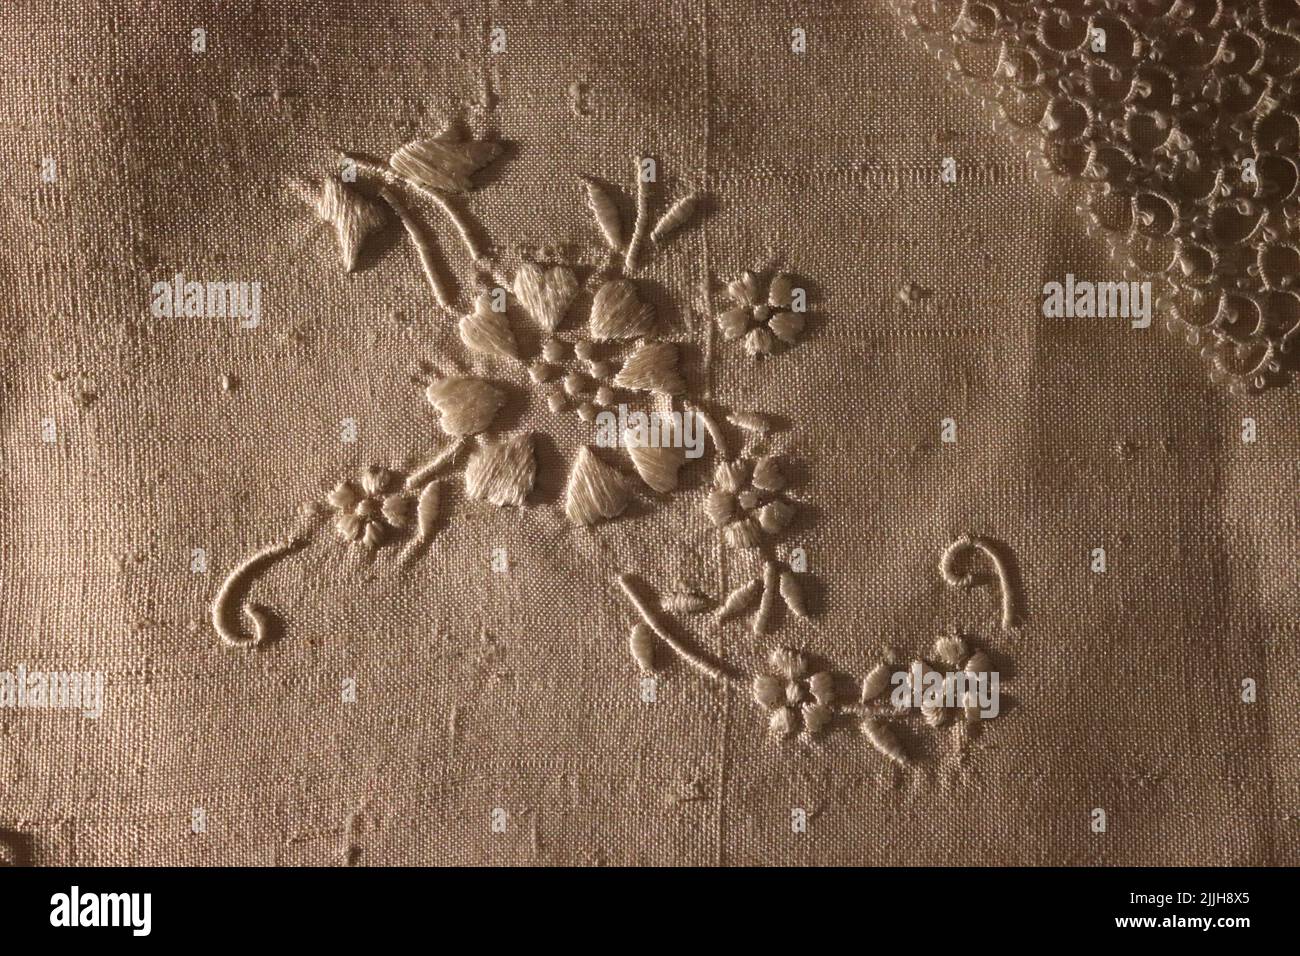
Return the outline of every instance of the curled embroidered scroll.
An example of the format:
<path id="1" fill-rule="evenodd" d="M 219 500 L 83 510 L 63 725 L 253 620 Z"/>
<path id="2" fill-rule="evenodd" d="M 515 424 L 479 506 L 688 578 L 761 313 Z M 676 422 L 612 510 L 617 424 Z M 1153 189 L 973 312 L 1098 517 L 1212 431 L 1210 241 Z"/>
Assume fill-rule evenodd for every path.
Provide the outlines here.
<path id="1" fill-rule="evenodd" d="M 211 610 L 212 625 L 225 644 L 237 647 L 257 646 L 268 637 L 274 620 L 268 608 L 245 600 L 254 578 L 273 562 L 303 547 L 307 542 L 306 537 L 295 537 L 286 541 L 274 543 L 263 548 L 244 560 L 228 575 L 214 600 Z M 253 631 L 251 636 L 241 632 L 239 614 L 241 609 L 251 622 Z"/>
<path id="2" fill-rule="evenodd" d="M 1017 599 L 1019 584 L 1014 566 L 1005 548 L 997 542 L 987 538 L 963 535 L 950 544 L 944 552 L 939 563 L 939 569 L 947 585 L 968 589 L 988 579 L 974 571 L 974 558 L 982 553 L 991 564 L 1000 589 L 1001 609 L 1001 622 L 1004 630 L 1011 630 L 1017 622 Z"/>

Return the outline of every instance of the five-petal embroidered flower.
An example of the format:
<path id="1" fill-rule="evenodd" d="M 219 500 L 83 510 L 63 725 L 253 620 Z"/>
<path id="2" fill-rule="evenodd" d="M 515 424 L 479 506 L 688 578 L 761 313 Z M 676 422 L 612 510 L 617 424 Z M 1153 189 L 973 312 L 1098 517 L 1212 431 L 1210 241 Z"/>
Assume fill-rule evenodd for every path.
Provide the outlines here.
<path id="1" fill-rule="evenodd" d="M 748 460 L 721 462 L 716 468 L 713 488 L 705 498 L 704 511 L 713 524 L 720 528 L 727 545 L 738 548 L 754 548 L 760 544 L 764 533 L 775 534 L 783 530 L 794 517 L 794 505 L 776 494 L 785 487 L 785 477 L 774 457 L 757 459 L 751 471 Z"/>
<path id="2" fill-rule="evenodd" d="M 787 648 L 778 648 L 772 652 L 769 661 L 772 672 L 755 677 L 753 691 L 755 700 L 769 711 L 769 724 L 773 733 L 782 737 L 792 736 L 802 728 L 809 734 L 816 734 L 827 727 L 833 718 L 833 678 L 828 672 L 820 672 L 807 677 L 808 664 L 802 654 Z"/>
<path id="3" fill-rule="evenodd" d="M 346 540 L 370 548 L 377 547 L 387 539 L 391 530 L 407 528 L 411 522 L 410 500 L 405 495 L 391 491 L 395 482 L 392 473 L 381 467 L 373 466 L 366 469 L 360 480 L 360 487 L 352 481 L 341 481 L 326 499 L 336 513 L 333 520 L 334 529 Z"/>
<path id="4" fill-rule="evenodd" d="M 769 355 L 774 351 L 777 339 L 789 346 L 795 344 L 805 325 L 803 292 L 795 287 L 790 275 L 778 274 L 771 279 L 765 295 L 760 281 L 754 273 L 747 271 L 728 285 L 728 295 L 738 305 L 716 317 L 725 339 L 732 340 L 742 338 L 746 351 L 753 357 Z"/>

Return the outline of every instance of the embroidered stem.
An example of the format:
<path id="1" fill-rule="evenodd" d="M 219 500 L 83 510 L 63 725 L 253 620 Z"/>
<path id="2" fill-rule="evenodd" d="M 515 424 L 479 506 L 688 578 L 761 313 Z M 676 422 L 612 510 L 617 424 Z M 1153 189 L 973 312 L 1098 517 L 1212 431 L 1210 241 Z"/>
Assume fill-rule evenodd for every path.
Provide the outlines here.
<path id="1" fill-rule="evenodd" d="M 969 588 L 978 583 L 968 558 L 965 572 L 958 572 L 956 568 L 960 554 L 982 552 L 993 566 L 1001 592 L 1001 622 L 1004 630 L 1010 630 L 1016 622 L 1015 601 L 1012 573 L 997 544 L 986 538 L 963 535 L 947 547 L 939 564 L 939 570 L 946 583 L 953 587 Z"/>
<path id="2" fill-rule="evenodd" d="M 718 424 L 711 415 L 698 406 L 690 402 L 683 402 L 685 408 L 689 411 L 701 422 L 714 444 L 720 460 L 727 460 L 729 457 L 726 438 Z"/>
<path id="3" fill-rule="evenodd" d="M 438 205 L 456 229 L 461 240 L 471 258 L 476 261 L 485 257 L 477 243 L 469 227 L 456 209 L 439 193 L 420 184 L 407 179 L 384 165 L 353 153 L 341 152 L 342 157 L 354 163 L 357 168 L 381 177 L 390 184 L 401 184 L 413 190 Z"/>
<path id="4" fill-rule="evenodd" d="M 628 599 L 639 613 L 644 621 L 655 633 L 664 642 L 686 662 L 712 679 L 727 682 L 734 681 L 723 668 L 708 661 L 688 649 L 670 633 L 657 614 L 638 591 L 635 578 L 630 575 L 624 574 L 619 576 L 619 583 Z"/>
<path id="5" fill-rule="evenodd" d="M 780 573 L 778 565 L 774 561 L 768 560 L 765 564 L 763 577 L 762 594 L 759 607 L 753 618 L 752 627 L 752 632 L 759 636 L 767 634 L 773 609 L 780 585 Z"/>
<path id="6" fill-rule="evenodd" d="M 267 637 L 272 622 L 269 610 L 258 604 L 244 602 L 241 597 L 251 584 L 251 579 L 273 561 L 303 547 L 307 542 L 306 537 L 295 537 L 283 542 L 274 543 L 259 550 L 236 567 L 225 580 L 214 601 L 211 610 L 212 625 L 223 641 L 229 646 L 244 647 L 257 645 Z M 252 623 L 254 634 L 250 637 L 240 632 L 238 611 L 241 607 Z"/>
<path id="7" fill-rule="evenodd" d="M 635 164 L 637 189 L 636 204 L 636 215 L 632 234 L 627 246 L 624 265 L 625 273 L 630 274 L 636 270 L 640 249 L 647 226 L 648 212 L 648 193 L 642 172 L 643 157 L 636 157 Z"/>
<path id="8" fill-rule="evenodd" d="M 440 306 L 449 310 L 453 308 L 446 281 L 439 268 L 436 247 L 430 234 L 423 230 L 413 217 L 410 211 L 391 189 L 384 187 L 380 194 L 398 216 L 417 251 L 422 267 L 435 299 Z"/>
<path id="9" fill-rule="evenodd" d="M 404 486 L 407 490 L 414 490 L 429 480 L 444 464 L 453 459 L 464 445 L 464 439 L 457 439 L 445 448 L 436 453 L 432 459 L 412 473 L 405 479 Z"/>

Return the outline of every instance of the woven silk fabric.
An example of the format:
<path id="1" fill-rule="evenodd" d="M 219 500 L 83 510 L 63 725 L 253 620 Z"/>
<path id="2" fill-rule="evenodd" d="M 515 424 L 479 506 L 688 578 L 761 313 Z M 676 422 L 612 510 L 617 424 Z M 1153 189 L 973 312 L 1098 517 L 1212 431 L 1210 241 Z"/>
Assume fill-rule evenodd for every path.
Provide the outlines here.
<path id="1" fill-rule="evenodd" d="M 870 3 L 219 3 L 98 0 L 66 9 L 24 0 L 0 11 L 0 155 L 8 172 L 1 219 L 0 671 L 103 674 L 102 712 L 0 705 L 0 859 L 44 865 L 382 864 L 593 865 L 1284 864 L 1298 851 L 1297 388 L 1283 380 L 1232 392 L 1183 341 L 1194 284 L 1212 304 L 1244 275 L 1272 306 L 1285 283 L 1231 256 L 1169 291 L 1148 329 L 1123 319 L 1045 317 L 1045 283 L 1157 279 L 1113 251 L 1139 247 L 1143 209 L 1111 238 L 1090 234 L 1086 202 L 1105 186 L 1080 166 L 1042 167 L 1042 144 L 992 124 L 994 87 L 956 82 L 926 47 L 982 39 L 959 25 L 965 6 Z M 953 635 L 1001 675 L 1000 713 L 992 720 L 884 710 L 861 693 L 876 665 L 905 669 Z M 594 414 L 623 403 L 658 412 L 704 410 L 715 429 L 699 458 L 633 457 L 596 444 Z M 186 304 L 184 282 L 257 284 L 257 322 Z M 1033 45 L 1031 3 L 1005 3 L 995 45 Z M 683 222 L 650 235 L 677 201 L 690 198 Z M 1285 244 L 1289 205 L 1277 198 L 1271 214 Z M 1062 4 L 1086 19 L 1116 4 Z M 1283 344 L 1290 334 L 1273 325 L 1250 339 Z M 1081 149 L 1117 133 L 1099 122 Z"/>

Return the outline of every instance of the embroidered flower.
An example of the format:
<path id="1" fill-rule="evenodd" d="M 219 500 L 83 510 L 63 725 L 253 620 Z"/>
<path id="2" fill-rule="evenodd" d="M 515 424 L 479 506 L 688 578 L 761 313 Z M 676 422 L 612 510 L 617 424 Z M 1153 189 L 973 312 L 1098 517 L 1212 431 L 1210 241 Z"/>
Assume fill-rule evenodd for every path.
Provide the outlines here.
<path id="1" fill-rule="evenodd" d="M 805 325 L 803 290 L 796 289 L 790 275 L 778 274 L 771 279 L 765 295 L 760 281 L 754 273 L 747 271 L 728 285 L 728 294 L 737 306 L 719 315 L 716 320 L 725 338 L 731 340 L 742 338 L 745 350 L 753 357 L 769 355 L 775 350 L 777 340 L 790 346 L 796 343 Z"/>
<path id="2" fill-rule="evenodd" d="M 772 652 L 768 662 L 772 672 L 755 677 L 753 691 L 755 700 L 769 711 L 769 725 L 772 732 L 781 737 L 790 737 L 803 728 L 809 735 L 815 735 L 827 727 L 833 718 L 833 678 L 828 672 L 820 672 L 807 677 L 807 661 L 797 652 L 787 648 L 778 648 Z"/>
<path id="3" fill-rule="evenodd" d="M 336 512 L 333 521 L 334 528 L 345 540 L 373 549 L 386 541 L 393 530 L 407 528 L 411 521 L 410 500 L 404 494 L 391 492 L 394 482 L 393 474 L 383 467 L 371 466 L 362 475 L 359 487 L 352 481 L 341 481 L 328 496 L 327 501 Z"/>
<path id="4" fill-rule="evenodd" d="M 785 487 L 786 480 L 775 458 L 767 457 L 756 460 L 751 471 L 748 460 L 721 462 L 716 468 L 713 488 L 705 498 L 704 511 L 713 524 L 722 529 L 723 538 L 729 546 L 737 548 L 754 548 L 760 544 L 764 533 L 775 534 L 783 530 L 792 520 L 795 510 L 793 503 L 776 494 Z"/>

